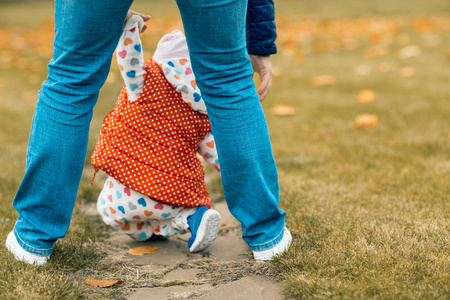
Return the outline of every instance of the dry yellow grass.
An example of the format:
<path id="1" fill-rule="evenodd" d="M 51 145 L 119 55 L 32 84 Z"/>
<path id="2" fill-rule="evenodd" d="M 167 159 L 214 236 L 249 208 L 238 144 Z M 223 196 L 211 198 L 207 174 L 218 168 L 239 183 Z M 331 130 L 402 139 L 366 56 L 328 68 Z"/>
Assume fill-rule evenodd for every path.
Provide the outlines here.
<path id="1" fill-rule="evenodd" d="M 306 1 L 277 1 L 279 40 L 279 54 L 274 57 L 275 75 L 272 93 L 264 103 L 280 175 L 281 205 L 287 212 L 287 222 L 294 235 L 294 242 L 289 252 L 276 260 L 275 265 L 283 278 L 287 296 L 294 298 L 315 298 L 448 299 L 450 295 L 450 187 L 449 90 L 450 4 L 445 0 L 417 1 L 375 1 L 363 4 L 359 1 L 342 0 L 338 8 L 333 0 Z M 39 84 L 45 77 L 44 67 L 51 53 L 52 1 L 0 4 L 0 127 L 0 167 L 0 236 L 5 238 L 16 218 L 11 202 L 24 170 L 26 143 Z M 0 281 L 0 298 L 121 298 L 123 286 L 101 294 L 85 293 L 84 276 L 99 277 L 121 271 L 99 263 L 99 224 L 77 209 L 69 235 L 58 243 L 51 265 L 41 268 L 30 268 L 14 261 L 0 243 L 0 268 L 11 275 Z M 144 39 L 146 49 L 150 54 L 162 33 L 181 27 L 174 2 L 144 1 L 136 3 L 135 10 L 149 12 L 153 17 Z M 112 108 L 121 84 L 117 68 L 113 62 L 112 74 L 102 91 L 93 119 L 88 154 L 92 151 L 104 115 Z M 354 129 L 354 117 L 364 113 L 380 116 L 378 127 Z M 79 198 L 94 201 L 100 187 L 89 187 L 91 173 L 87 170 L 80 187 Z M 363 89 L 376 91 L 376 102 L 358 103 L 354 97 Z M 310 84 L 323 73 L 332 77 L 332 84 Z M 278 104 L 289 108 L 288 117 L 270 113 Z M 6 43 L 12 32 L 22 37 L 13 45 Z M 31 17 L 25 19 L 17 17 L 25 14 Z"/>

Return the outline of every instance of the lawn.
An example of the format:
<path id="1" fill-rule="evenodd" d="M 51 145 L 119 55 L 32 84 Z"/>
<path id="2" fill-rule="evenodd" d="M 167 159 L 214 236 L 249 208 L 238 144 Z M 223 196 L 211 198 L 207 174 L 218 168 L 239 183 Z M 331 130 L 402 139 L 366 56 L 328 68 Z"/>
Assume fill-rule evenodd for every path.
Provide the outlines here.
<path id="1" fill-rule="evenodd" d="M 294 242 L 288 253 L 275 260 L 274 271 L 281 278 L 287 298 L 450 299 L 450 45 L 450 3 L 446 0 L 374 1 L 370 2 L 319 0 L 312 1 L 280 0 L 276 2 L 279 52 L 273 59 L 275 76 L 272 92 L 263 104 L 269 125 L 281 189 L 280 206 L 287 211 L 287 223 L 294 235 Z M 51 56 L 52 20 L 52 1 L 0 3 L 0 4 L 0 138 L 0 241 L 4 240 L 13 226 L 16 214 L 10 203 L 24 173 L 26 144 L 39 85 L 46 75 L 45 66 Z M 14 261 L 0 242 L 0 267 L 8 276 L 0 278 L 0 298 L 121 298 L 126 289 L 90 290 L 83 281 L 86 276 L 116 279 L 118 275 L 128 276 L 124 270 L 101 259 L 109 233 L 97 217 L 87 216 L 83 207 L 95 200 L 101 184 L 90 187 L 91 171 L 88 164 L 80 188 L 72 225 L 66 238 L 58 242 L 51 263 L 44 267 L 30 267 Z M 143 42 L 149 56 L 161 34 L 181 26 L 174 1 L 148 1 L 136 2 L 134 9 L 153 15 Z M 102 92 L 94 114 L 88 153 L 92 152 L 103 117 L 113 106 L 122 82 L 117 67 L 113 62 L 111 74 Z M 373 115 L 379 122 L 373 127 L 355 128 L 354 119 L 361 114 Z M 368 90 L 371 97 L 357 99 L 361 90 Z M 280 105 L 285 106 L 286 115 L 278 113 Z"/>

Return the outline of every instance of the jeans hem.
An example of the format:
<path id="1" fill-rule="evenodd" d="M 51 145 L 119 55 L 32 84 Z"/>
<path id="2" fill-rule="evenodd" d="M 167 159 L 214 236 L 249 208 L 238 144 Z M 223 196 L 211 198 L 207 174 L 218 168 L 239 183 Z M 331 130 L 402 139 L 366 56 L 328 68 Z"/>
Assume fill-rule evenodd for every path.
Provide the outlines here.
<path id="1" fill-rule="evenodd" d="M 14 234 L 19 245 L 26 251 L 34 254 L 43 256 L 47 256 L 51 255 L 53 249 L 52 248 L 43 250 L 39 249 L 37 249 L 26 244 L 19 236 L 17 232 L 16 228 L 14 228 Z"/>
<path id="2" fill-rule="evenodd" d="M 255 245 L 249 245 L 250 249 L 253 251 L 260 251 L 264 250 L 269 249 L 275 246 L 282 240 L 284 232 L 284 227 L 283 225 L 282 231 L 279 233 L 277 237 L 276 237 L 272 240 L 266 243 Z"/>

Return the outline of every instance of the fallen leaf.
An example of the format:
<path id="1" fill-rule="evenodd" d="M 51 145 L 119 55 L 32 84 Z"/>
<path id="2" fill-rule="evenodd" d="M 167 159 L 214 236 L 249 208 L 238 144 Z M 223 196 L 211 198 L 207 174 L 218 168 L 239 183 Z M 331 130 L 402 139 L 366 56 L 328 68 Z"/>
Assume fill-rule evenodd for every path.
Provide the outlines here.
<path id="1" fill-rule="evenodd" d="M 342 41 L 343 45 L 344 48 L 348 50 L 355 50 L 358 46 L 358 45 L 357 41 L 356 41 L 350 37 L 348 38 L 347 38 Z"/>
<path id="2" fill-rule="evenodd" d="M 272 113 L 273 115 L 282 116 L 287 116 L 294 115 L 296 111 L 296 108 L 292 106 L 288 105 L 275 105 L 272 109 Z"/>
<path id="3" fill-rule="evenodd" d="M 414 76 L 415 74 L 415 68 L 413 67 L 406 67 L 401 69 L 400 70 L 400 76 L 404 78 L 409 78 Z"/>
<path id="4" fill-rule="evenodd" d="M 31 101 L 35 99 L 36 96 L 37 98 L 36 92 L 32 91 L 24 91 L 23 94 L 23 99 L 27 101 Z"/>
<path id="5" fill-rule="evenodd" d="M 281 53 L 283 56 L 292 57 L 295 53 L 293 49 L 283 49 L 283 51 Z"/>
<path id="6" fill-rule="evenodd" d="M 409 36 L 410 35 L 404 34 L 399 34 L 397 38 L 398 43 L 402 46 L 406 46 L 410 44 L 411 40 Z"/>
<path id="7" fill-rule="evenodd" d="M 85 283 L 93 287 L 97 287 L 104 288 L 110 287 L 116 284 L 120 284 L 124 283 L 123 281 L 119 280 L 105 280 L 93 279 L 89 277 L 88 276 L 85 280 Z"/>
<path id="8" fill-rule="evenodd" d="M 368 38 L 370 43 L 373 44 L 379 44 L 382 40 L 382 35 L 380 33 L 376 32 L 375 33 L 371 33 Z"/>
<path id="9" fill-rule="evenodd" d="M 296 51 L 295 54 L 294 58 L 296 63 L 299 64 L 303 62 L 304 58 L 304 56 L 302 52 L 298 51 Z"/>
<path id="10" fill-rule="evenodd" d="M 158 247 L 144 246 L 139 246 L 141 247 L 130 248 L 128 252 L 128 254 L 137 256 L 141 256 L 145 254 L 154 254 L 155 251 L 159 249 Z"/>
<path id="11" fill-rule="evenodd" d="M 392 64 L 387 62 L 383 62 L 379 64 L 379 68 L 380 72 L 384 72 L 382 73 L 389 72 L 392 68 Z"/>
<path id="12" fill-rule="evenodd" d="M 361 115 L 360 115 L 355 118 L 354 125 L 355 128 L 370 127 L 374 127 L 378 125 L 379 119 L 378 121 L 378 116 L 374 115 L 367 114 L 363 114 Z"/>
<path id="13" fill-rule="evenodd" d="M 401 59 L 406 59 L 414 57 L 420 56 L 421 52 L 421 50 L 419 46 L 415 45 L 410 45 L 400 49 L 398 53 L 398 57 Z"/>
<path id="14" fill-rule="evenodd" d="M 293 36 L 290 36 L 289 38 L 284 41 L 282 47 L 283 45 L 283 48 L 290 50 L 294 50 L 296 48 L 296 44 L 295 40 L 292 39 Z"/>
<path id="15" fill-rule="evenodd" d="M 417 17 L 413 22 L 413 28 L 418 32 L 425 32 L 434 31 L 434 27 L 432 21 L 426 18 L 422 17 Z"/>
<path id="16" fill-rule="evenodd" d="M 376 97 L 376 93 L 372 90 L 364 89 L 360 91 L 357 97 L 357 101 L 361 103 L 369 103 L 374 101 Z"/>
<path id="17" fill-rule="evenodd" d="M 321 39 L 323 40 L 316 40 L 313 45 L 314 49 L 315 50 L 319 52 L 325 52 L 330 50 L 330 44 L 328 40 Z"/>
<path id="18" fill-rule="evenodd" d="M 435 47 L 439 45 L 440 44 L 440 40 L 438 36 L 437 35 L 427 34 L 423 34 L 421 37 L 423 44 L 426 47 Z"/>
<path id="19" fill-rule="evenodd" d="M 370 75 L 370 74 L 372 70 L 370 66 L 366 65 L 359 65 L 354 67 L 354 71 L 355 75 L 360 76 L 366 76 Z"/>
<path id="20" fill-rule="evenodd" d="M 336 77 L 332 75 L 321 75 L 314 78 L 313 77 L 312 84 L 313 86 L 317 87 L 329 85 L 332 85 L 336 83 Z"/>
<path id="21" fill-rule="evenodd" d="M 364 57 L 368 59 L 381 57 L 386 56 L 388 52 L 386 48 L 384 47 L 371 47 L 364 50 Z"/>
<path id="22" fill-rule="evenodd" d="M 132 248 L 121 241 L 115 233 L 114 231 L 114 234 L 118 241 L 122 244 L 129 249 L 128 254 L 138 256 L 142 256 L 145 254 L 154 254 L 155 251 L 159 249 L 158 247 L 144 246 L 143 246 Z"/>

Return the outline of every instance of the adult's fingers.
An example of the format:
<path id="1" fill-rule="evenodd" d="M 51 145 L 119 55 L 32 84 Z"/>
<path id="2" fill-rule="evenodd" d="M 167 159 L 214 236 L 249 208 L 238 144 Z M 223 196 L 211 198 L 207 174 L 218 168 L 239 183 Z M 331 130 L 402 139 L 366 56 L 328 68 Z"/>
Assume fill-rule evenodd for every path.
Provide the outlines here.
<path id="1" fill-rule="evenodd" d="M 132 17 L 130 16 L 137 15 L 138 15 L 142 17 L 145 23 L 147 21 L 152 17 L 150 15 L 146 15 L 130 10 L 129 10 L 127 14 L 126 19 L 127 20 Z"/>
<path id="2" fill-rule="evenodd" d="M 261 102 L 266 98 L 269 93 L 271 89 L 272 83 L 272 73 L 270 72 L 262 72 L 262 74 L 260 74 L 261 80 L 261 84 L 258 90 L 258 93 L 260 102 Z"/>
<path id="3" fill-rule="evenodd" d="M 130 19 L 133 15 L 137 15 L 141 17 L 144 21 L 145 22 L 149 20 L 150 20 L 151 16 L 150 15 L 146 15 L 130 10 L 129 10 L 126 17 L 126 20 Z M 145 24 L 144 23 L 143 28 L 140 28 L 140 31 L 143 32 L 147 29 L 147 25 Z"/>

